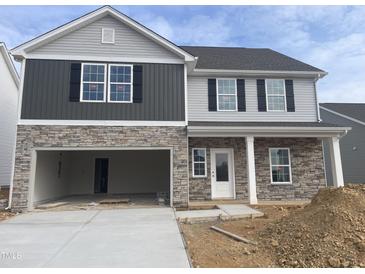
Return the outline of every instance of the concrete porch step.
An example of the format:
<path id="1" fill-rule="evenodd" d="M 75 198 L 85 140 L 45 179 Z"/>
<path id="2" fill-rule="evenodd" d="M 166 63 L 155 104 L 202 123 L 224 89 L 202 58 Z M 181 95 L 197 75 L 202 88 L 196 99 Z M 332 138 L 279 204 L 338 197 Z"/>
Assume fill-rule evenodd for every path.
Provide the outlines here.
<path id="1" fill-rule="evenodd" d="M 264 213 L 245 205 L 241 204 L 223 204 L 219 205 L 215 205 L 216 209 L 199 210 L 195 210 L 177 211 L 175 213 L 177 220 L 183 223 L 194 223 L 208 221 L 212 221 L 220 219 L 223 220 L 234 220 L 244 218 L 253 218 L 260 217 L 264 216 Z"/>

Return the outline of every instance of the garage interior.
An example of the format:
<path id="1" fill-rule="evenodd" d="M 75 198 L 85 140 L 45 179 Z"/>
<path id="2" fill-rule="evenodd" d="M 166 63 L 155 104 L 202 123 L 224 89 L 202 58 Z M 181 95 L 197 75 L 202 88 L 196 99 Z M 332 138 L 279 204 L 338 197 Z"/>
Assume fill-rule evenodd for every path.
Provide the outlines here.
<path id="1" fill-rule="evenodd" d="M 170 150 L 108 150 L 48 151 L 38 150 L 36 154 L 33 195 L 31 201 L 31 206 L 36 208 L 43 204 L 60 204 L 96 205 L 103 202 L 113 204 L 123 203 L 131 205 L 170 205 Z"/>

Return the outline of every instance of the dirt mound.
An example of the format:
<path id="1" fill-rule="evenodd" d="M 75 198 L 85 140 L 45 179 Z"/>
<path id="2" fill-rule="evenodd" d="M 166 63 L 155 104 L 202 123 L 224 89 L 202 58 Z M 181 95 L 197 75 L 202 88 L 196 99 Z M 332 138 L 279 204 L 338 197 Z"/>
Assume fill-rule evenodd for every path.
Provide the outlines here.
<path id="1" fill-rule="evenodd" d="M 346 267 L 365 266 L 365 185 L 350 185 L 342 188 L 331 188 L 321 189 L 313 199 L 311 203 L 302 209 L 297 210 L 280 220 L 270 225 L 260 233 L 260 237 L 271 248 L 278 265 L 282 267 Z"/>

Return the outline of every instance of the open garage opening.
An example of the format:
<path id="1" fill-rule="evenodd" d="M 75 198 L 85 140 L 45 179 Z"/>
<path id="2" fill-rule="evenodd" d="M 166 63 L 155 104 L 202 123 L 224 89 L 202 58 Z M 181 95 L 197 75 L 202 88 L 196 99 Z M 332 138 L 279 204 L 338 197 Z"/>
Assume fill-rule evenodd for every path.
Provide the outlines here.
<path id="1" fill-rule="evenodd" d="M 30 208 L 35 208 L 47 204 L 50 208 L 54 206 L 82 206 L 115 205 L 158 206 L 171 204 L 170 195 L 172 185 L 170 149 L 151 149 L 149 150 L 48 150 L 37 150 L 34 155 L 33 191 L 31 191 Z"/>

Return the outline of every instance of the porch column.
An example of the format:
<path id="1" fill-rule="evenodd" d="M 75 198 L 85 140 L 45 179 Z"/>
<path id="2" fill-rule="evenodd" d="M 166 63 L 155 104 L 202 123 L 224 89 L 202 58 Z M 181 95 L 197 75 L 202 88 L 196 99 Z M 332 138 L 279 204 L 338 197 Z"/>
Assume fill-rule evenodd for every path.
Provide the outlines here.
<path id="1" fill-rule="evenodd" d="M 247 171 L 248 185 L 248 189 L 249 203 L 252 204 L 257 204 L 256 185 L 255 165 L 254 146 L 254 137 L 252 136 L 247 136 L 246 139 L 246 153 Z"/>
<path id="2" fill-rule="evenodd" d="M 339 141 L 341 140 L 337 137 L 331 137 L 329 141 L 329 146 L 331 162 L 331 166 L 333 181 L 334 186 L 336 187 L 340 187 L 344 186 L 343 172 L 342 167 L 341 157 L 340 146 Z"/>

